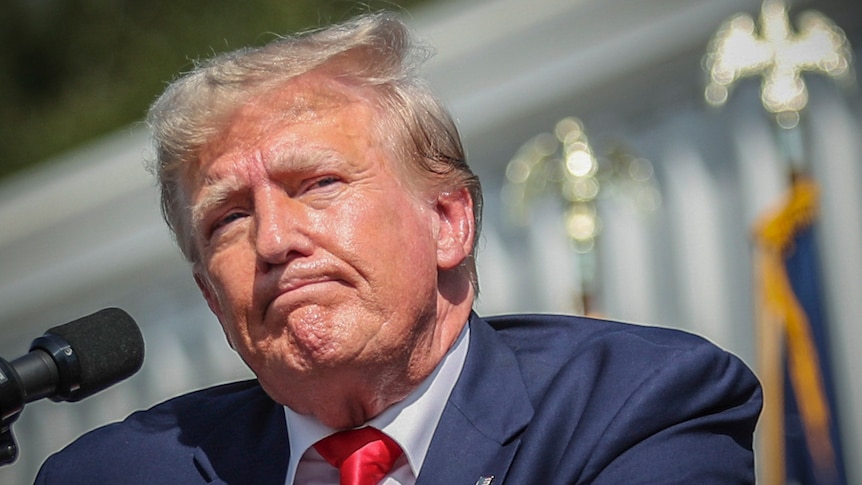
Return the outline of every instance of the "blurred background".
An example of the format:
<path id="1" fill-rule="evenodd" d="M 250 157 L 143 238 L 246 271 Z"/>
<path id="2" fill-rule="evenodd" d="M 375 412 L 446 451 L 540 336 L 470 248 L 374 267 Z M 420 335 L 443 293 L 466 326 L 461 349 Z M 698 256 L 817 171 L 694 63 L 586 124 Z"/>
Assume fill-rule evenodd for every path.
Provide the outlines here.
<path id="1" fill-rule="evenodd" d="M 44 458 L 88 430 L 191 389 L 251 376 L 225 342 L 160 218 L 155 186 L 143 163 L 153 157 L 142 115 L 170 79 L 212 53 L 268 42 L 278 34 L 303 30 L 380 8 L 397 9 L 438 50 L 425 74 L 458 118 L 471 163 L 483 182 L 487 199 L 479 262 L 480 284 L 479 313 L 536 312 L 579 313 L 694 331 L 742 357 L 768 383 L 776 366 L 763 347 L 772 338 L 790 343 L 786 356 L 793 361 L 794 338 L 770 333 L 788 297 L 760 298 L 775 276 L 759 271 L 772 258 L 805 254 L 818 264 L 787 272 L 803 308 L 821 367 L 820 387 L 796 392 L 801 403 L 815 393 L 827 401 L 836 480 L 815 482 L 794 468 L 767 476 L 762 483 L 862 483 L 862 442 L 862 382 L 852 374 L 862 343 L 862 110 L 851 62 L 862 46 L 862 5 L 852 0 L 794 0 L 783 10 L 771 0 L 772 24 L 757 0 L 422 0 L 400 2 L 179 0 L 7 0 L 0 16 L 0 354 L 9 361 L 27 352 L 31 341 L 48 328 L 111 305 L 126 309 L 140 325 L 148 348 L 144 369 L 131 379 L 79 403 L 29 403 L 13 427 L 22 452 L 15 464 L 0 469 L 0 484 L 30 484 Z M 793 73 L 804 70 L 805 107 L 797 100 L 768 112 L 762 74 Z M 819 207 L 795 222 L 780 212 L 803 172 L 819 187 Z M 784 449 L 792 466 L 807 456 L 775 441 L 760 427 L 759 470 L 770 474 L 775 450 Z M 815 41 L 829 18 L 850 48 Z M 790 424 L 782 432 L 804 442 L 811 429 Z M 813 222 L 813 246 L 793 239 Z M 735 72 L 752 76 L 739 79 L 717 69 L 736 63 L 746 64 Z M 828 57 L 819 64 L 811 62 L 811 53 Z M 784 397 L 792 395 L 793 379 L 785 387 Z"/>

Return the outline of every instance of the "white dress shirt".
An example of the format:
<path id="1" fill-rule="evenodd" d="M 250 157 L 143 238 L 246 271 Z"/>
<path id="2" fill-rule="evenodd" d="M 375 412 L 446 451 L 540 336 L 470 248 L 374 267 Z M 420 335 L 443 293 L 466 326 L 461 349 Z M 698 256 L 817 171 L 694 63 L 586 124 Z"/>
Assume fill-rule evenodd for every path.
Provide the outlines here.
<path id="1" fill-rule="evenodd" d="M 383 431 L 400 445 L 405 454 L 395 462 L 392 470 L 380 483 L 384 485 L 414 485 L 446 403 L 464 365 L 469 343 L 469 326 L 465 325 L 458 339 L 431 375 L 416 389 L 403 400 L 393 405 L 364 425 L 371 426 Z M 339 472 L 321 457 L 311 445 L 336 431 L 324 425 L 311 416 L 298 414 L 284 406 L 289 439 L 290 455 L 285 485 L 339 485 Z"/>

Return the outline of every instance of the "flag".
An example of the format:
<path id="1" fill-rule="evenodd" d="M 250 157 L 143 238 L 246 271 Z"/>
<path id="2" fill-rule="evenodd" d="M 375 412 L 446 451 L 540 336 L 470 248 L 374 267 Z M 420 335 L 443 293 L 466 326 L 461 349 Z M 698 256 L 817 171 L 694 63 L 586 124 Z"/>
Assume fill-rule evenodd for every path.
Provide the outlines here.
<path id="1" fill-rule="evenodd" d="M 823 301 L 815 231 L 818 189 L 812 180 L 798 175 L 794 180 L 780 207 L 764 216 L 755 226 L 756 265 L 758 292 L 758 322 L 759 368 L 764 389 L 764 409 L 761 425 L 760 448 L 763 482 L 768 485 L 795 483 L 802 485 L 846 485 L 838 418 L 830 362 L 827 322 Z"/>

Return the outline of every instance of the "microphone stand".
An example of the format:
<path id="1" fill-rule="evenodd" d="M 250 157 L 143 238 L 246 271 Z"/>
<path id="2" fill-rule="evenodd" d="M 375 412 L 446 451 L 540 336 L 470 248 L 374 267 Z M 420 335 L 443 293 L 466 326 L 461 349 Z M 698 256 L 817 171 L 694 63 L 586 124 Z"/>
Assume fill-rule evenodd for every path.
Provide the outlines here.
<path id="1" fill-rule="evenodd" d="M 18 447 L 11 426 L 18 418 L 25 402 L 24 392 L 18 376 L 11 365 L 4 359 L 0 358 L 0 467 L 14 462 L 18 455 Z"/>

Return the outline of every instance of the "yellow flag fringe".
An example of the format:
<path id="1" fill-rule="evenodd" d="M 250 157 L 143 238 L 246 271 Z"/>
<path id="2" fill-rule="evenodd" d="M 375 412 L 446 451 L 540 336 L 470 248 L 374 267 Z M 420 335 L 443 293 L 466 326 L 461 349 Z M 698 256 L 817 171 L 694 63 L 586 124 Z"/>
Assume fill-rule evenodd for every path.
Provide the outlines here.
<path id="1" fill-rule="evenodd" d="M 835 456 L 829 435 L 830 416 L 816 348 L 808 319 L 793 291 L 784 263 L 786 255 L 794 249 L 793 243 L 796 233 L 814 223 L 818 210 L 818 189 L 815 183 L 807 178 L 800 177 L 795 180 L 783 205 L 774 212 L 767 214 L 755 226 L 754 237 L 756 245 L 755 264 L 759 296 L 758 325 L 761 353 L 760 363 L 765 397 L 764 420 L 765 469 L 768 485 L 784 483 L 783 378 L 782 357 L 786 357 L 791 381 L 795 392 L 809 450 L 818 469 L 825 471 L 834 469 Z M 781 342 L 786 343 L 786 355 L 781 352 Z"/>

